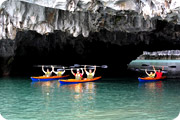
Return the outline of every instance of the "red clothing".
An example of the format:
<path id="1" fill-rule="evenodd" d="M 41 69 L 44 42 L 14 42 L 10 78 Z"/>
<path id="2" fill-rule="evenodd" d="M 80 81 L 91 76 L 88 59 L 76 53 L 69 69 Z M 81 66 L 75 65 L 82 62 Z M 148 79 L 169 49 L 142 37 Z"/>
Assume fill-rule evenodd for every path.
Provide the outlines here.
<path id="1" fill-rule="evenodd" d="M 163 73 L 161 72 L 156 72 L 156 78 L 161 78 Z"/>

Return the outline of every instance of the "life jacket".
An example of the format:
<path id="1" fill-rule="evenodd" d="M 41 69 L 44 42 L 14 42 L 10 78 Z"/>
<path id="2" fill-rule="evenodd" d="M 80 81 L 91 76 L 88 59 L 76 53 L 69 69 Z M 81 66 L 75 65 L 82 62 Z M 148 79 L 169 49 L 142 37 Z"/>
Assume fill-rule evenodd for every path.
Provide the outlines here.
<path id="1" fill-rule="evenodd" d="M 76 72 L 75 77 L 76 80 L 81 80 L 82 78 L 82 74 L 81 73 L 77 74 Z"/>
<path id="2" fill-rule="evenodd" d="M 94 75 L 93 77 L 93 73 L 89 73 L 87 76 L 88 79 L 93 79 Z"/>
<path id="3" fill-rule="evenodd" d="M 149 74 L 149 77 L 154 78 L 155 76 L 155 74 Z"/>
<path id="4" fill-rule="evenodd" d="M 156 78 L 161 78 L 163 73 L 161 72 L 156 72 Z"/>
<path id="5" fill-rule="evenodd" d="M 45 75 L 47 77 L 51 76 L 51 72 L 46 72 Z"/>
<path id="6" fill-rule="evenodd" d="M 60 71 L 58 71 L 57 74 L 57 76 L 62 76 L 62 72 Z"/>

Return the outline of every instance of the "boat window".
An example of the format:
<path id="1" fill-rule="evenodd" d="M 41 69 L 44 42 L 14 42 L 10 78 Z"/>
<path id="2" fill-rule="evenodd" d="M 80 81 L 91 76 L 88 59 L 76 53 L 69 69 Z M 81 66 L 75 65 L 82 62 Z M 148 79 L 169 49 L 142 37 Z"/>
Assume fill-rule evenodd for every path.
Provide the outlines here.
<path id="1" fill-rule="evenodd" d="M 150 65 L 144 64 L 140 65 L 143 66 L 148 66 Z"/>
<path id="2" fill-rule="evenodd" d="M 176 68 L 176 66 L 168 66 L 171 68 Z"/>

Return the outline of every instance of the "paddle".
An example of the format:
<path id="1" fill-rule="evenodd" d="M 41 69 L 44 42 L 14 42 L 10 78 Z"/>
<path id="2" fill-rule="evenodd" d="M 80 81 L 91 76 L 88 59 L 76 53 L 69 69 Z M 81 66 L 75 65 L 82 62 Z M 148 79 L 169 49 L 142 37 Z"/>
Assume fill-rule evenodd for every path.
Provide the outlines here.
<path id="1" fill-rule="evenodd" d="M 95 65 L 84 65 L 74 64 L 75 67 L 85 66 L 89 66 L 94 68 Z M 95 66 L 97 67 L 104 68 L 108 68 L 108 66 L 106 65 L 102 65 L 100 66 Z"/>
<path id="2" fill-rule="evenodd" d="M 71 69 L 75 70 L 79 69 L 80 70 L 85 68 L 73 68 Z M 60 71 L 67 70 L 72 70 L 70 69 L 56 69 L 58 70 L 62 70 Z M 89 69 L 94 69 L 92 68 L 86 68 Z"/>
<path id="3" fill-rule="evenodd" d="M 46 68 L 51 68 L 51 66 L 53 66 L 55 68 L 64 68 L 62 67 L 67 68 L 69 68 L 64 66 L 59 65 L 35 65 L 32 67 L 40 67 L 44 66 Z"/>
<path id="4" fill-rule="evenodd" d="M 153 67 L 151 66 L 157 67 L 161 67 L 163 66 L 159 66 L 151 65 L 143 64 L 140 66 L 146 66 Z M 165 66 L 163 67 L 175 68 L 177 67 L 174 65 L 170 65 L 172 66 Z"/>
<path id="5" fill-rule="evenodd" d="M 145 69 L 136 69 L 136 71 L 145 71 Z M 168 71 L 166 70 L 162 70 L 163 73 L 168 73 Z M 149 70 L 147 68 L 147 71 L 155 71 L 153 69 Z"/>

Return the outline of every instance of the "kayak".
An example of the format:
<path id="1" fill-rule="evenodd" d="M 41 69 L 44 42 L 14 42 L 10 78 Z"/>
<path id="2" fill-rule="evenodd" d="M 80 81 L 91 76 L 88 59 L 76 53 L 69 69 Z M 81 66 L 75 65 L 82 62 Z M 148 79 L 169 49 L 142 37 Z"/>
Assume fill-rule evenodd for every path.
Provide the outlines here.
<path id="1" fill-rule="evenodd" d="M 144 77 L 145 78 L 140 77 L 138 78 L 139 82 L 151 82 L 160 81 L 167 78 L 166 76 L 161 76 L 163 77 L 158 78 Z"/>
<path id="2" fill-rule="evenodd" d="M 66 78 L 70 75 L 66 75 L 62 76 L 52 76 L 48 77 L 44 76 L 35 77 L 31 77 L 31 78 L 33 82 L 44 81 L 57 80 Z"/>
<path id="3" fill-rule="evenodd" d="M 101 77 L 100 75 L 100 77 L 96 77 L 92 79 L 89 79 L 85 78 L 82 80 L 71 79 L 63 80 L 59 80 L 60 84 L 72 84 L 79 83 L 92 82 L 99 80 Z"/>

